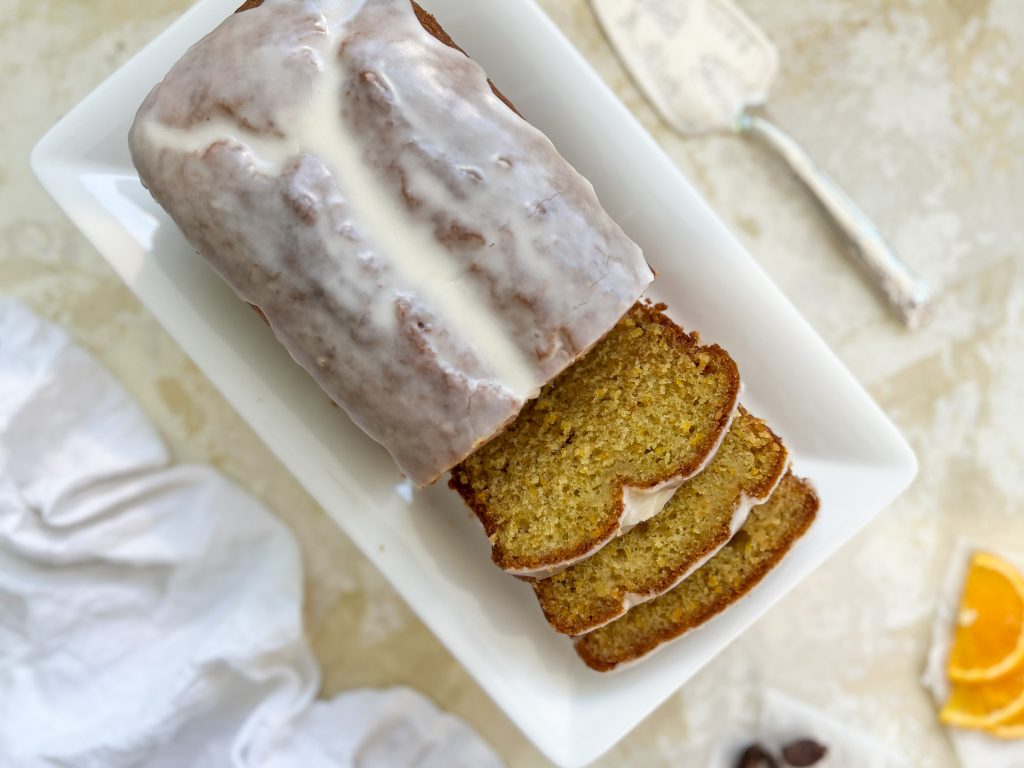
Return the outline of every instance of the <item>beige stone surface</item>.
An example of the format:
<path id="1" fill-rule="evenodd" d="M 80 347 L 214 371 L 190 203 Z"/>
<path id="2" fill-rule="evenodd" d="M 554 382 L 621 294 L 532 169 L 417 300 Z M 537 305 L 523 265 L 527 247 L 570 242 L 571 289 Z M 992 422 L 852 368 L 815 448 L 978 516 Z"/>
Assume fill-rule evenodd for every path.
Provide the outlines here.
<path id="1" fill-rule="evenodd" d="M 951 767 L 955 761 L 919 681 L 940 572 L 955 536 L 1024 549 L 1024 227 L 1024 51 L 1015 32 L 1024 29 L 1024 4 L 1018 0 L 787 0 L 740 0 L 780 47 L 783 68 L 769 107 L 874 218 L 907 260 L 940 291 L 933 322 L 923 331 L 910 335 L 892 321 L 835 247 L 810 203 L 783 170 L 759 149 L 731 136 L 684 140 L 671 134 L 642 100 L 606 45 L 584 0 L 540 0 L 548 12 L 743 239 L 754 255 L 901 427 L 920 456 L 921 475 L 910 491 L 600 762 L 599 766 L 677 766 L 690 738 L 723 727 L 731 691 L 741 680 L 779 687 L 871 733 L 918 766 Z M 306 555 L 308 628 L 325 670 L 324 695 L 362 684 L 412 683 L 474 724 L 515 767 L 546 765 L 375 570 L 287 473 L 45 195 L 28 170 L 28 152 L 50 125 L 189 5 L 188 0 L 0 0 L 0 292 L 13 294 L 67 329 L 110 367 L 153 417 L 178 458 L 211 462 L 263 498 L 294 530 Z"/>

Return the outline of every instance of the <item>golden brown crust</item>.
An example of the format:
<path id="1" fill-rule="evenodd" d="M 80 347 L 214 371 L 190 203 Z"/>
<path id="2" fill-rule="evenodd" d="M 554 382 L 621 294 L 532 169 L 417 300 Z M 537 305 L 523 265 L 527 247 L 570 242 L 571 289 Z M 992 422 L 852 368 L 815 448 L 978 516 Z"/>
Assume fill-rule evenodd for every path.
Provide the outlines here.
<path id="1" fill-rule="evenodd" d="M 640 658 L 661 645 L 677 638 L 707 621 L 750 592 L 783 558 L 814 521 L 820 504 L 817 494 L 808 482 L 789 473 L 782 482 L 799 485 L 800 501 L 799 506 L 782 510 L 781 514 L 793 522 L 784 537 L 775 543 L 768 555 L 751 567 L 734 589 L 698 606 L 689 613 L 680 611 L 678 618 L 674 615 L 668 625 L 635 639 L 629 648 L 610 657 L 600 653 L 599 645 L 603 633 L 615 627 L 616 622 L 577 639 L 574 644 L 577 654 L 592 669 L 604 672 Z M 702 568 L 689 578 L 700 579 Z M 645 607 L 654 609 L 659 598 Z M 684 581 L 677 589 L 683 589 L 688 582 Z M 621 621 L 627 620 L 631 614 L 627 614 Z M 714 563 L 714 557 L 708 564 Z"/>
<path id="2" fill-rule="evenodd" d="M 618 589 L 599 602 L 589 603 L 585 612 L 567 614 L 561 607 L 559 598 L 564 599 L 564 591 L 560 594 L 550 591 L 556 586 L 552 579 L 533 580 L 534 590 L 546 619 L 558 632 L 569 635 L 581 635 L 616 619 L 626 612 L 625 595 Z M 731 518 L 723 521 L 714 536 L 706 539 L 697 553 L 674 567 L 658 571 L 639 593 L 630 588 L 629 594 L 649 598 L 663 594 L 675 586 L 683 575 L 696 564 L 723 547 L 731 537 Z M 763 420 L 754 418 L 741 405 L 738 417 L 750 418 L 753 429 L 767 434 L 769 440 L 779 448 L 770 472 L 766 474 L 753 486 L 737 488 L 733 510 L 741 503 L 744 496 L 765 501 L 787 471 L 788 457 L 780 439 Z M 586 568 L 587 560 L 581 565 Z"/>
<path id="3" fill-rule="evenodd" d="M 500 542 L 492 541 L 492 560 L 504 570 L 519 572 L 536 571 L 541 572 L 578 559 L 613 539 L 620 529 L 620 522 L 625 512 L 623 488 L 650 488 L 678 477 L 693 475 L 720 441 L 736 411 L 733 406 L 718 415 L 715 429 L 710 431 L 696 450 L 692 459 L 674 470 L 644 482 L 625 477 L 617 477 L 611 482 L 617 491 L 617 508 L 587 540 L 554 550 L 542 556 L 520 556 L 505 551 Z M 663 313 L 668 307 L 664 304 L 656 304 L 641 299 L 627 314 L 641 314 L 643 322 L 656 323 L 664 328 L 669 339 L 691 355 L 699 351 L 709 356 L 708 367 L 726 372 L 729 383 L 728 401 L 735 406 L 740 392 L 740 376 L 735 363 L 729 354 L 718 345 L 701 346 L 697 332 L 688 333 Z M 457 467 L 450 472 L 449 487 L 460 495 L 482 524 L 488 537 L 492 537 L 498 530 L 499 521 L 491 515 L 487 506 L 475 493 L 468 480 Z"/>

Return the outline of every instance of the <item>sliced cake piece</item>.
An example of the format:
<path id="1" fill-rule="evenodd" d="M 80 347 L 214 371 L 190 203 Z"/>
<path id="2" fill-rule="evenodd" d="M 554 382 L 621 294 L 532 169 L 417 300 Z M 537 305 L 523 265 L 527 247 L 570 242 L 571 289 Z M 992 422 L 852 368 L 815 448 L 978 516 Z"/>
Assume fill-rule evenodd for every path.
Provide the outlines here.
<path id="1" fill-rule="evenodd" d="M 705 470 L 681 486 L 659 514 L 640 524 L 596 554 L 544 580 L 534 581 L 534 588 L 548 621 L 560 632 L 579 636 L 624 615 L 632 607 L 669 591 L 721 549 L 744 523 L 751 508 L 769 498 L 785 472 L 789 455 L 779 438 L 761 421 L 741 408 L 717 454 Z"/>
<path id="2" fill-rule="evenodd" d="M 687 334 L 664 314 L 665 307 L 638 303 L 591 351 L 540 392 L 506 431 L 482 447 L 453 470 L 450 483 L 481 520 L 491 541 L 494 562 L 516 575 L 542 577 L 592 554 L 620 533 L 657 513 L 680 484 L 703 469 L 718 448 L 737 409 L 741 381 L 734 361 L 717 345 L 701 346 L 696 334 Z"/>
<path id="3" fill-rule="evenodd" d="M 731 541 L 702 567 L 671 591 L 634 609 L 618 620 L 576 639 L 575 650 L 587 665 L 598 671 L 609 671 L 622 664 L 636 660 L 663 644 L 704 623 L 750 591 L 783 557 L 814 520 L 820 503 L 810 483 L 787 473 L 769 501 L 753 509 L 745 524 Z"/>

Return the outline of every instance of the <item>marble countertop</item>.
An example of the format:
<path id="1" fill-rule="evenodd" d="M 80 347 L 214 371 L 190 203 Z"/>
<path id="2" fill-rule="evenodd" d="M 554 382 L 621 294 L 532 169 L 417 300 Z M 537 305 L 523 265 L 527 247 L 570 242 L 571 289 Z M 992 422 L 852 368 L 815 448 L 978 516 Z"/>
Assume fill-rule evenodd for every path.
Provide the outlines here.
<path id="1" fill-rule="evenodd" d="M 585 0 L 540 0 L 541 4 L 743 240 L 747 247 L 908 436 L 921 461 L 920 477 L 904 496 L 596 765 L 675 767 L 694 733 L 713 727 L 738 683 L 766 684 L 821 708 L 892 746 L 916 766 L 952 767 L 956 762 L 920 680 L 941 573 L 956 536 L 991 544 L 1024 541 L 1024 226 L 1024 51 L 1010 31 L 1024 29 L 1024 4 L 1016 0 L 791 0 L 739 0 L 778 45 L 783 67 L 769 109 L 870 214 L 903 257 L 938 289 L 934 318 L 924 330 L 910 334 L 893 321 L 841 254 L 808 199 L 781 167 L 758 147 L 729 136 L 684 140 L 670 133 L 641 98 L 603 39 Z M 306 622 L 324 671 L 324 695 L 357 685 L 410 683 L 473 723 L 514 767 L 547 765 L 420 622 L 381 576 L 288 474 L 46 196 L 28 170 L 28 151 L 47 128 L 190 4 L 188 0 L 5 1 L 0 27 L 0 287 L 66 328 L 104 361 L 144 405 L 180 459 L 211 462 L 260 496 L 289 523 L 303 547 L 307 571 Z"/>

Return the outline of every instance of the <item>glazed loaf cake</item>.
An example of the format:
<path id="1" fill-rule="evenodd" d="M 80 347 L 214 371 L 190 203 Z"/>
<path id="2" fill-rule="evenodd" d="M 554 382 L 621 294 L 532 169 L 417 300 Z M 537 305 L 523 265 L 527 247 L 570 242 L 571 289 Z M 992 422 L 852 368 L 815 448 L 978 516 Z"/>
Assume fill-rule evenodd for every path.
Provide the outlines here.
<path id="1" fill-rule="evenodd" d="M 131 152 L 142 181 L 195 247 L 241 298 L 257 307 L 290 353 L 363 430 L 386 447 L 403 471 L 418 485 L 429 484 L 502 429 L 542 387 L 603 337 L 642 294 L 653 277 L 639 250 L 603 210 L 590 184 L 561 157 L 548 139 L 524 120 L 491 87 L 483 70 L 457 48 L 429 16 L 406 0 L 267 0 L 247 4 L 183 56 L 143 103 L 130 134 Z"/>

